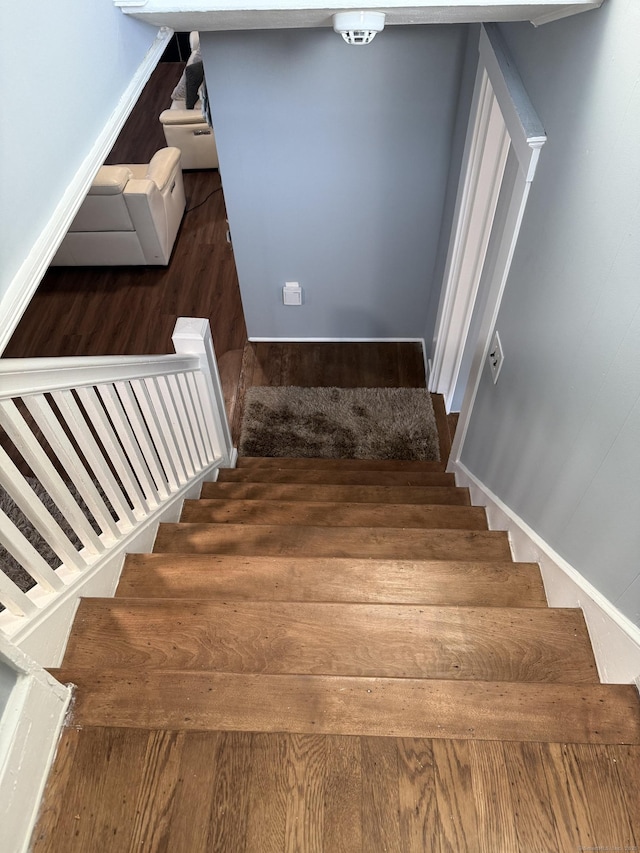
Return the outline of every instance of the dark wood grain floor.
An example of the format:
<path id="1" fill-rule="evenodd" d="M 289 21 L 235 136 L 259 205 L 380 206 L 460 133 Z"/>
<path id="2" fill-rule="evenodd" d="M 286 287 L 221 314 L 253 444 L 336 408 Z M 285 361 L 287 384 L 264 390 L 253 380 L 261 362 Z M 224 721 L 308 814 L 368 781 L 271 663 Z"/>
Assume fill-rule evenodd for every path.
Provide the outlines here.
<path id="1" fill-rule="evenodd" d="M 184 173 L 187 207 L 169 267 L 51 268 L 45 276 L 4 352 L 4 357 L 27 357 L 122 354 L 123 355 L 172 353 L 171 334 L 178 316 L 207 317 L 210 322 L 218 358 L 232 350 L 242 349 L 246 340 L 246 330 L 232 249 L 226 239 L 226 214 L 220 178 L 217 170 Z M 148 162 L 154 152 L 166 144 L 158 116 L 170 103 L 170 94 L 181 72 L 180 63 L 161 63 L 156 68 L 106 161 L 110 164 L 126 162 Z"/>

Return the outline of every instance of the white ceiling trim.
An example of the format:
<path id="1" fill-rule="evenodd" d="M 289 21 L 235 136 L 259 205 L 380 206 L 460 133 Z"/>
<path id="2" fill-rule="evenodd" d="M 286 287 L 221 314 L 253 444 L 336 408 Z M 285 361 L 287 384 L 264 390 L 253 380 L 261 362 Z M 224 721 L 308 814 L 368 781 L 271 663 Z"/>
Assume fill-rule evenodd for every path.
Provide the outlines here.
<path id="1" fill-rule="evenodd" d="M 363 3 L 359 0 L 339 0 L 335 6 L 327 6 L 326 0 L 113 0 L 125 13 L 160 27 L 165 26 L 178 31 L 221 31 L 226 30 L 331 27 L 333 14 L 338 11 L 364 8 L 386 12 L 386 25 L 433 24 L 515 21 L 529 21 L 537 25 L 599 7 L 604 0 L 500 0 L 496 2 L 482 2 L 478 0 L 451 0 L 447 3 L 437 0 L 424 0 L 407 5 L 406 0 L 375 0 Z"/>

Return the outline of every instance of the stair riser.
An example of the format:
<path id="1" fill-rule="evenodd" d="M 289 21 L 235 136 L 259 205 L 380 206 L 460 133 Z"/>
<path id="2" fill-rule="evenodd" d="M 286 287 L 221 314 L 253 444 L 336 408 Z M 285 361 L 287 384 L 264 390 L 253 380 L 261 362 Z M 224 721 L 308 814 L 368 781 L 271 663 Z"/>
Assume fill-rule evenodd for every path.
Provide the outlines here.
<path id="1" fill-rule="evenodd" d="M 238 469 L 249 469 L 254 471 L 258 469 L 283 469 L 298 470 L 303 469 L 353 471 L 385 471 L 435 472 L 444 472 L 446 465 L 442 462 L 429 461 L 395 460 L 345 459 L 319 459 L 272 457 L 238 457 L 237 464 Z"/>
<path id="2" fill-rule="evenodd" d="M 469 489 L 443 486 L 396 487 L 392 486 L 347 486 L 324 484 L 314 484 L 311 490 L 307 484 L 207 482 L 203 484 L 201 498 L 209 499 L 272 500 L 295 501 L 329 501 L 339 503 L 349 502 L 370 503 L 458 505 L 470 506 Z"/>
<path id="3" fill-rule="evenodd" d="M 270 500 L 266 501 L 210 500 L 203 499 L 184 502 L 181 522 L 211 523 L 270 524 L 340 527 L 384 526 L 440 529 L 487 530 L 486 511 L 479 507 L 388 505 L 347 503 L 338 505 L 331 503 L 316 502 L 308 503 Z"/>
<path id="4" fill-rule="evenodd" d="M 454 474 L 442 473 L 368 471 L 328 471 L 309 469 L 302 470 L 274 469 L 220 469 L 218 482 L 288 483 L 386 486 L 455 486 Z"/>
<path id="5" fill-rule="evenodd" d="M 511 560 L 510 547 L 505 533 L 497 531 L 429 531 L 410 529 L 378 528 L 334 528 L 243 525 L 185 524 L 160 524 L 153 551 L 165 553 L 210 553 L 252 556 L 285 556 L 352 557 L 357 558 L 504 561 Z"/>
<path id="6" fill-rule="evenodd" d="M 160 668 L 282 674 L 308 674 L 482 680 L 593 683 L 598 679 L 582 611 L 550 609 L 416 607 L 388 605 L 182 601 L 160 600 L 89 599 L 81 601 L 72 637 L 65 655 L 65 665 L 106 667 L 118 664 L 135 669 Z"/>

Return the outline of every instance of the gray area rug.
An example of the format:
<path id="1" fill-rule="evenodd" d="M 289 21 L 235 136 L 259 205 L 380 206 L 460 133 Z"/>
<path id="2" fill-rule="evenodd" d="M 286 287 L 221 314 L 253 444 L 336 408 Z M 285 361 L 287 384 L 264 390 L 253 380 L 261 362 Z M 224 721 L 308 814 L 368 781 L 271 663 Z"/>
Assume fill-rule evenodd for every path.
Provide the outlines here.
<path id="1" fill-rule="evenodd" d="M 239 446 L 239 456 L 384 459 L 439 461 L 439 443 L 430 393 L 425 389 L 383 388 L 304 388 L 292 386 L 252 387 L 247 390 Z"/>

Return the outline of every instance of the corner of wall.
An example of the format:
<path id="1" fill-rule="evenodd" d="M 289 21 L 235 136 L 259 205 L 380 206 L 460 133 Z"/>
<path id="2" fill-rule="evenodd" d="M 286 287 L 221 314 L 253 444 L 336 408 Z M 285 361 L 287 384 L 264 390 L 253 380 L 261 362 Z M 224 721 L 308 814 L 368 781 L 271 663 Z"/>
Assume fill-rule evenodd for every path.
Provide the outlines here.
<path id="1" fill-rule="evenodd" d="M 548 602 L 550 607 L 580 607 L 583 611 L 592 643 L 600 678 L 603 683 L 633 683 L 640 672 L 640 630 L 573 567 L 552 548 L 521 518 L 459 461 L 449 463 L 449 469 L 455 473 L 457 485 L 469 487 L 473 506 L 486 506 L 489 529 L 507 531 L 514 560 L 539 563 Z"/>

